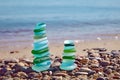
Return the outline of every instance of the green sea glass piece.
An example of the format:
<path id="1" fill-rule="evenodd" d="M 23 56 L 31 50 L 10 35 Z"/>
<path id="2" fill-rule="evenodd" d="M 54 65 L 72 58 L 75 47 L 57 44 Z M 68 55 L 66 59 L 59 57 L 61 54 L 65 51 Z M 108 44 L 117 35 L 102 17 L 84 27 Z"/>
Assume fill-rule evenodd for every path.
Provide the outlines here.
<path id="1" fill-rule="evenodd" d="M 44 23 L 38 23 L 35 28 L 33 32 L 34 32 L 34 40 L 33 47 L 34 47 L 32 51 L 30 52 L 32 53 L 34 57 L 32 69 L 38 72 L 39 72 L 49 69 L 50 65 L 51 65 L 51 61 L 49 57 L 50 53 L 49 52 L 48 42 L 46 34 L 46 24 Z"/>
<path id="2" fill-rule="evenodd" d="M 61 69 L 64 70 L 72 70 L 76 68 L 78 66 L 74 63 L 75 61 L 75 53 L 76 51 L 74 45 L 74 41 L 70 40 L 65 40 L 64 43 L 64 51 L 62 59 L 63 58 L 62 64 L 60 66 Z"/>

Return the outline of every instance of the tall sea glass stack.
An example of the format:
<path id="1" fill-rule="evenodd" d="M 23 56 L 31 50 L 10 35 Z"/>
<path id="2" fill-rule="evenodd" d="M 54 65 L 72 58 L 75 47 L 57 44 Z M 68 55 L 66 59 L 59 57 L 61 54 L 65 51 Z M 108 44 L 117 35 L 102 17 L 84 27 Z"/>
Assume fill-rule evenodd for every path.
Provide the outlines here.
<path id="1" fill-rule="evenodd" d="M 49 57 L 50 53 L 49 54 L 48 42 L 46 34 L 46 24 L 44 23 L 41 23 L 37 24 L 34 30 L 34 40 L 33 47 L 34 45 L 32 52 L 32 53 L 34 57 L 33 63 L 34 65 L 33 64 L 32 69 L 38 72 L 39 72 L 49 69 L 50 65 L 51 65 L 51 61 Z"/>
<path id="2" fill-rule="evenodd" d="M 70 40 L 65 40 L 64 43 L 64 52 L 62 57 L 63 59 L 62 64 L 60 66 L 61 69 L 64 70 L 72 70 L 76 68 L 78 66 L 74 63 L 75 61 L 75 53 L 76 51 L 74 45 L 74 41 Z"/>

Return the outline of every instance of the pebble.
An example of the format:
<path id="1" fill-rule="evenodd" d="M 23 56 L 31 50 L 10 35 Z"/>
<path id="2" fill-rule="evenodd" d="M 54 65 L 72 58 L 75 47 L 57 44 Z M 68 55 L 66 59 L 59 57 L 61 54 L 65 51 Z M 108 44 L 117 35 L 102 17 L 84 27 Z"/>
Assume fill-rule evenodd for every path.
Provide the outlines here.
<path id="1" fill-rule="evenodd" d="M 52 79 L 55 80 L 63 80 L 62 76 L 52 76 Z"/>
<path id="2" fill-rule="evenodd" d="M 45 75 L 43 78 L 43 80 L 51 80 L 50 76 L 49 75 Z"/>
<path id="3" fill-rule="evenodd" d="M 18 64 L 19 66 L 24 67 L 25 65 L 23 62 L 19 62 Z"/>
<path id="4" fill-rule="evenodd" d="M 29 76 L 24 72 L 18 72 L 17 75 L 17 77 L 26 78 Z"/>
<path id="5" fill-rule="evenodd" d="M 99 78 L 95 79 L 97 80 L 107 80 L 105 78 L 101 77 Z"/>
<path id="6" fill-rule="evenodd" d="M 80 63 L 84 65 L 87 64 L 88 64 L 89 60 L 88 58 L 84 58 L 80 60 Z"/>
<path id="7" fill-rule="evenodd" d="M 91 72 L 92 70 L 88 68 L 83 68 L 85 67 L 81 68 L 80 67 L 80 71 L 85 72 Z"/>
<path id="8" fill-rule="evenodd" d="M 60 73 L 53 73 L 54 76 L 63 76 L 63 77 L 67 76 L 67 74 L 65 73 L 58 72 Z"/>
<path id="9" fill-rule="evenodd" d="M 28 78 L 31 79 L 36 78 L 34 77 L 41 78 L 42 76 L 43 75 L 39 73 L 39 74 L 35 72 L 32 72 L 28 74 Z"/>
<path id="10" fill-rule="evenodd" d="M 78 75 L 88 75 L 88 73 L 86 72 L 77 72 L 75 73 L 76 77 Z"/>
<path id="11" fill-rule="evenodd" d="M 86 50 L 89 56 L 76 56 L 75 63 L 79 66 L 75 69 L 70 71 L 64 71 L 59 68 L 60 65 L 62 60 L 61 57 L 58 57 L 52 58 L 52 64 L 50 68 L 46 71 L 41 72 L 37 72 L 33 71 L 31 67 L 32 67 L 33 63 L 33 58 L 31 59 L 26 58 L 16 59 L 17 58 L 9 59 L 0 59 L 0 80 L 33 80 L 31 79 L 36 80 L 120 80 L 120 55 L 119 57 L 120 51 L 116 50 L 111 51 L 108 55 L 107 49 L 99 48 L 95 48 L 97 49 L 88 49 Z"/>
<path id="12" fill-rule="evenodd" d="M 102 61 L 101 60 L 100 65 L 104 67 L 109 66 L 110 62 L 108 61 L 104 61 L 106 60 Z"/>
<path id="13" fill-rule="evenodd" d="M 94 50 L 99 50 L 97 51 L 102 52 L 107 51 L 107 49 L 105 48 L 91 48 Z"/>
<path id="14" fill-rule="evenodd" d="M 19 51 L 10 51 L 10 54 L 19 53 Z"/>
<path id="15" fill-rule="evenodd" d="M 51 66 L 52 67 L 58 67 L 62 64 L 58 61 L 54 62 L 53 63 Z"/>
<path id="16" fill-rule="evenodd" d="M 12 63 L 18 63 L 20 61 L 18 59 L 14 58 L 10 59 L 7 59 L 3 60 L 5 64 Z"/>

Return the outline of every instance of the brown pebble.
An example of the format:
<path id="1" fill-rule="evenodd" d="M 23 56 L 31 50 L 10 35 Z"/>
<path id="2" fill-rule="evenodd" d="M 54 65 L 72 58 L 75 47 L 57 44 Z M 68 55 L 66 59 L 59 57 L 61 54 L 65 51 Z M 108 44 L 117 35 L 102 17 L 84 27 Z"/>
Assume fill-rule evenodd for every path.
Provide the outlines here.
<path id="1" fill-rule="evenodd" d="M 13 54 L 14 52 L 15 51 L 10 51 L 10 54 Z"/>
<path id="2" fill-rule="evenodd" d="M 45 75 L 42 80 L 50 80 L 51 79 L 49 75 Z"/>
<path id="3" fill-rule="evenodd" d="M 88 75 L 88 73 L 86 72 L 76 72 L 75 75 Z"/>
<path id="4" fill-rule="evenodd" d="M 18 71 L 17 76 L 23 78 L 27 78 L 29 76 L 24 72 L 19 72 Z"/>
<path id="5" fill-rule="evenodd" d="M 60 73 L 62 72 L 57 73 L 57 72 L 52 75 L 57 76 L 63 76 L 64 77 L 68 75 L 65 73 Z"/>
<path id="6" fill-rule="evenodd" d="M 113 76 L 113 79 L 120 79 L 120 76 Z"/>
<path id="7" fill-rule="evenodd" d="M 80 67 L 80 71 L 85 72 L 91 72 L 92 70 L 91 69 L 82 67 L 81 69 Z"/>
<path id="8" fill-rule="evenodd" d="M 55 80 L 63 80 L 62 76 L 52 76 L 52 79 Z"/>

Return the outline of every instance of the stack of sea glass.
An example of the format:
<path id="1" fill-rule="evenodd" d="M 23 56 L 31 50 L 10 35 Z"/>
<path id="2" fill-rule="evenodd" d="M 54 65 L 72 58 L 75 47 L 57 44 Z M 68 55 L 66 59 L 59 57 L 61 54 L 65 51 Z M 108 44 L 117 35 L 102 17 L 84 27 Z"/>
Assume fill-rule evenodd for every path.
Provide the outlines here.
<path id="1" fill-rule="evenodd" d="M 74 41 L 70 40 L 65 40 L 64 43 L 64 47 L 63 60 L 61 65 L 60 68 L 64 70 L 72 70 L 76 68 L 78 66 L 74 63 L 75 61 L 75 53 L 76 51 L 74 45 Z"/>
<path id="2" fill-rule="evenodd" d="M 48 42 L 46 34 L 46 24 L 44 23 L 41 23 L 37 24 L 34 30 L 34 50 L 33 48 L 32 53 L 34 57 L 33 63 L 34 65 L 33 64 L 32 69 L 38 72 L 43 71 L 49 69 L 49 68 L 51 64 L 51 62 L 49 56 L 50 55 L 48 46 Z"/>

